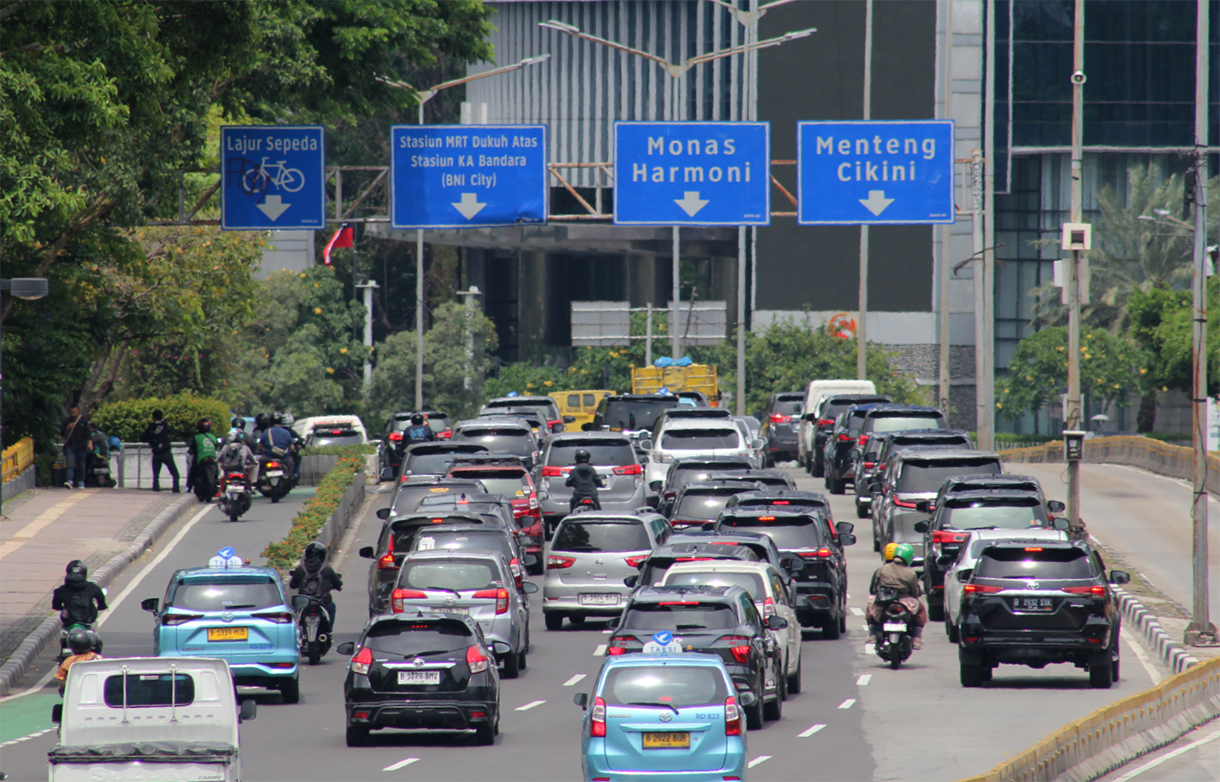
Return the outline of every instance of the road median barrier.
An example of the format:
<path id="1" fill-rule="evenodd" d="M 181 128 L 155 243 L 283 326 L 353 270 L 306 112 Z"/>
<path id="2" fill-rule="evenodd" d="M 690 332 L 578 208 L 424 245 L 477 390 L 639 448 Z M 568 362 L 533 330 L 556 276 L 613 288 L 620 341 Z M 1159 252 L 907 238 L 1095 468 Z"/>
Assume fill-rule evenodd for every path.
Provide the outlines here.
<path id="1" fill-rule="evenodd" d="M 269 543 L 262 553 L 269 565 L 286 574 L 295 567 L 306 545 L 313 541 L 321 542 L 329 548 L 338 540 L 363 502 L 365 491 L 364 473 L 365 461 L 363 455 L 334 456 L 335 464 L 320 481 L 316 492 L 294 518 L 288 535 L 280 541 Z"/>

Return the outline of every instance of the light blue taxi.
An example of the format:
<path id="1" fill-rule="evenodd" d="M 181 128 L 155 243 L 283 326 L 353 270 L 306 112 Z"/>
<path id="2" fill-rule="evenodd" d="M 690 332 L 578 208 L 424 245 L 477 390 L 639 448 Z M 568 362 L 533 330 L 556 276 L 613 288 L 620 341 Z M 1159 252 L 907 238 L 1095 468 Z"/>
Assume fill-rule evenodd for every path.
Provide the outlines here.
<path id="1" fill-rule="evenodd" d="M 300 656 L 295 614 L 288 601 L 284 585 L 276 568 L 250 567 L 227 547 L 213 557 L 208 567 L 177 570 L 171 578 L 163 599 L 147 598 L 140 605 L 155 616 L 154 647 L 156 656 L 221 658 L 228 662 L 236 685 L 261 687 L 279 690 L 285 703 L 297 703 L 300 697 L 299 680 Z"/>
<path id="2" fill-rule="evenodd" d="M 642 654 L 608 658 L 596 680 L 592 694 L 578 693 L 573 700 L 585 710 L 582 725 L 582 778 L 588 782 L 613 782 L 621 779 L 676 780 L 707 780 L 744 779 L 748 754 L 746 720 L 742 707 L 753 703 L 753 693 L 737 693 L 728 672 L 718 655 L 683 653 L 669 632 L 658 633 Z"/>

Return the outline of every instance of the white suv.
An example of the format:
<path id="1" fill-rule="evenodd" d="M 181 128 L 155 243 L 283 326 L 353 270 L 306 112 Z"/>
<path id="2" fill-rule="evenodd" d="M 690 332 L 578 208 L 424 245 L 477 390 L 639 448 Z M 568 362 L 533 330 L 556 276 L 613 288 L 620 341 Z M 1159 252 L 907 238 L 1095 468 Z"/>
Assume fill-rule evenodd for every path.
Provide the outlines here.
<path id="1" fill-rule="evenodd" d="M 709 456 L 734 456 L 753 461 L 757 449 L 762 447 L 761 441 L 748 441 L 736 424 L 732 420 L 678 419 L 666 422 L 654 435 L 654 439 L 641 441 L 640 447 L 649 453 L 649 462 L 646 469 L 646 485 L 650 486 L 656 481 L 663 481 L 671 463 L 676 459 Z"/>

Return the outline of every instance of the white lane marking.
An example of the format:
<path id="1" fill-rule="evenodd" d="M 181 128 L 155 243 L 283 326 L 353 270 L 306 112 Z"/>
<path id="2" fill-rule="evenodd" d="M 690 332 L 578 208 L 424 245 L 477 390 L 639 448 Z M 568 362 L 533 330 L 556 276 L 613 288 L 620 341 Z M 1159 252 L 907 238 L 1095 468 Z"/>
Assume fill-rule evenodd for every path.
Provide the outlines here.
<path id="1" fill-rule="evenodd" d="M 847 599 L 851 599 L 851 597 L 850 593 L 846 593 L 846 597 Z"/>
<path id="2" fill-rule="evenodd" d="M 866 654 L 870 654 L 874 653 L 874 644 L 864 644 L 863 648 L 865 653 Z"/>
<path id="3" fill-rule="evenodd" d="M 564 682 L 562 686 L 572 686 L 578 683 L 585 678 L 586 678 L 586 674 L 576 674 L 568 680 Z"/>
<path id="4" fill-rule="evenodd" d="M 607 646 L 606 644 L 599 644 L 595 649 L 592 656 L 604 656 Z"/>
<path id="5" fill-rule="evenodd" d="M 871 679 L 871 675 L 867 674 L 859 677 L 856 684 L 860 686 L 865 686 L 869 684 Z"/>
<path id="6" fill-rule="evenodd" d="M 1126 628 L 1122 628 L 1120 632 L 1120 638 L 1125 642 L 1147 673 L 1154 684 L 1159 684 L 1164 677 L 1155 667 L 1146 653 L 1138 642 L 1134 640 L 1131 634 Z"/>
<path id="7" fill-rule="evenodd" d="M 49 728 L 28 735 L 0 743 L 0 747 L 4 747 L 38 737 L 56 730 L 56 728 Z"/>
<path id="8" fill-rule="evenodd" d="M 534 708 L 545 703 L 545 700 L 536 700 L 515 709 L 517 711 L 526 711 Z"/>
<path id="9" fill-rule="evenodd" d="M 851 609 L 852 613 L 857 616 L 864 616 L 865 612 L 860 608 L 852 605 Z"/>
<path id="10" fill-rule="evenodd" d="M 748 768 L 752 768 L 770 759 L 773 756 L 767 755 L 762 755 L 750 761 L 747 765 Z"/>
<path id="11" fill-rule="evenodd" d="M 838 706 L 839 709 L 848 709 L 852 707 L 856 701 L 856 699 L 847 699 Z"/>
<path id="12" fill-rule="evenodd" d="M 614 632 L 614 628 L 609 628 L 602 630 L 602 634 L 610 634 Z"/>
<path id="13" fill-rule="evenodd" d="M 867 631 L 869 628 L 867 622 L 861 624 L 861 628 Z"/>
<path id="14" fill-rule="evenodd" d="M 1220 738 L 1220 731 L 1216 731 L 1212 735 L 1186 745 L 1137 768 L 1117 779 L 1113 782 L 1126 782 L 1140 774 L 1157 766 L 1169 760 L 1194 749 L 1202 745 Z"/>
<path id="15" fill-rule="evenodd" d="M 802 738 L 809 737 L 818 732 L 826 727 L 826 724 L 815 724 L 797 736 Z"/>
<path id="16" fill-rule="evenodd" d="M 412 757 L 398 762 L 384 768 L 383 771 L 389 772 L 390 771 L 395 771 L 417 762 L 420 758 Z"/>

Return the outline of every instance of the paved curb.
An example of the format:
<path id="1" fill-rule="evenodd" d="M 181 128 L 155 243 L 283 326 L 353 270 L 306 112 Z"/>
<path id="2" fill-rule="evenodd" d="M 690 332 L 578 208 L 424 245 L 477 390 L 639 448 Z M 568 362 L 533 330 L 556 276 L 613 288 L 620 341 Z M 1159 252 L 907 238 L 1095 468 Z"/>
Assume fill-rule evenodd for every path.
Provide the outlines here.
<path id="1" fill-rule="evenodd" d="M 1162 627 L 1156 616 L 1147 610 L 1138 599 L 1119 587 L 1111 587 L 1117 597 L 1119 606 L 1125 618 L 1138 628 L 1152 649 L 1154 649 L 1164 663 L 1175 673 L 1180 673 L 1200 662 L 1197 658 L 1189 654 L 1174 641 Z"/>
<path id="2" fill-rule="evenodd" d="M 173 503 L 156 516 L 132 542 L 128 548 L 117 554 L 93 573 L 91 580 L 103 587 L 108 585 L 130 564 L 155 542 L 169 528 L 197 503 L 195 497 L 188 493 Z M 29 666 L 59 635 L 60 621 L 58 616 L 53 615 L 46 618 L 13 652 L 9 659 L 0 666 L 0 697 L 8 695 L 14 683 L 22 677 Z"/>

